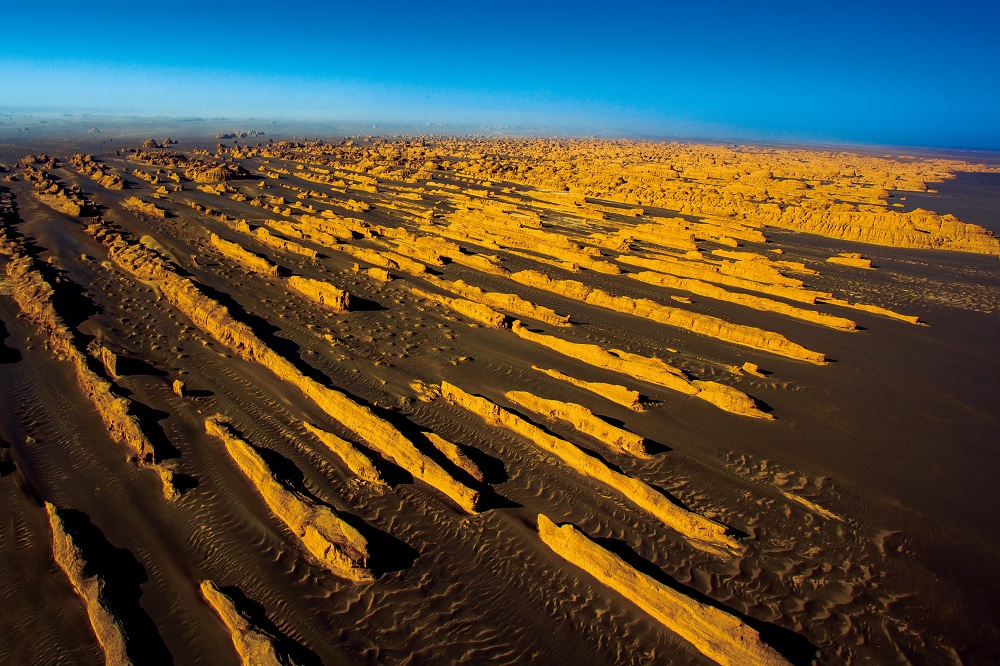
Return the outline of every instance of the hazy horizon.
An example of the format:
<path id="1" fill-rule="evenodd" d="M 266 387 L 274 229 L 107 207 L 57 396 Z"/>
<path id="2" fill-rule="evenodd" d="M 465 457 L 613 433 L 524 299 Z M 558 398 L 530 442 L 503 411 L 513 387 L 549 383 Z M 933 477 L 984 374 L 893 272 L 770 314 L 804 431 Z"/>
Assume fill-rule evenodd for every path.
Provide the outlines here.
<path id="1" fill-rule="evenodd" d="M 756 8 L 726 1 L 704 9 L 640 3 L 616 14 L 589 3 L 574 4 L 572 12 L 518 2 L 493 12 L 446 1 L 426 8 L 389 4 L 379 10 L 294 4 L 276 12 L 271 5 L 252 0 L 234 11 L 182 1 L 164 10 L 109 0 L 84 5 L 59 0 L 8 7 L 7 14 L 15 27 L 0 46 L 0 108 L 109 116 L 176 118 L 258 118 L 303 123 L 457 126 L 534 133 L 970 149 L 1000 149 L 1000 82 L 997 8 L 982 2 L 960 2 L 942 16 L 928 2 L 868 7 L 857 1 L 835 7 Z"/>

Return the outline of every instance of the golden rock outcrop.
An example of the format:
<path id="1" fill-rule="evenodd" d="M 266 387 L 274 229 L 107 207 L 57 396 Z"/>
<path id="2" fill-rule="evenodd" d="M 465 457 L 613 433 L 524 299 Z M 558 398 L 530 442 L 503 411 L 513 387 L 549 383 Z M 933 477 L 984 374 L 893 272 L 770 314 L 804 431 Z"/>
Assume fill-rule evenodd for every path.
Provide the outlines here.
<path id="1" fill-rule="evenodd" d="M 318 303 L 336 312 L 348 312 L 350 298 L 348 292 L 325 282 L 297 276 L 290 276 L 287 284 L 292 288 Z"/>
<path id="2" fill-rule="evenodd" d="M 210 242 L 219 252 L 250 270 L 270 278 L 278 278 L 278 267 L 262 257 L 250 252 L 237 243 L 225 240 L 213 233 L 210 237 Z"/>
<path id="3" fill-rule="evenodd" d="M 314 249 L 306 247 L 296 242 L 281 238 L 270 233 L 266 227 L 257 227 L 255 234 L 255 238 L 260 242 L 271 247 L 291 253 L 301 255 L 313 259 L 317 259 L 317 253 Z"/>
<path id="4" fill-rule="evenodd" d="M 504 328 L 506 317 L 484 304 L 460 298 L 453 298 L 420 289 L 412 286 L 410 290 L 415 296 L 442 304 L 458 313 L 487 326 L 495 328 Z"/>
<path id="5" fill-rule="evenodd" d="M 201 582 L 200 591 L 204 599 L 229 630 L 235 648 L 244 666 L 291 666 L 292 662 L 286 659 L 278 650 L 275 637 L 266 632 L 254 624 L 250 617 L 238 609 L 231 599 L 220 590 L 214 582 L 208 580 Z"/>
<path id="6" fill-rule="evenodd" d="M 381 474 L 371 459 L 351 443 L 334 434 L 321 429 L 307 422 L 302 422 L 303 427 L 338 456 L 348 468 L 360 479 L 369 483 L 382 486 L 387 485 Z"/>
<path id="7" fill-rule="evenodd" d="M 637 412 L 644 411 L 640 401 L 641 397 L 639 392 L 631 390 L 619 385 L 596 382 L 589 382 L 572 377 L 555 369 L 543 369 L 533 365 L 532 369 L 584 389 Z"/>
<path id="8" fill-rule="evenodd" d="M 143 432 L 138 420 L 131 412 L 131 401 L 115 393 L 113 384 L 97 375 L 89 366 L 87 356 L 76 347 L 72 333 L 55 310 L 53 303 L 54 290 L 34 267 L 31 257 L 19 256 L 9 262 L 6 269 L 12 283 L 12 295 L 26 318 L 34 324 L 46 338 L 53 353 L 69 361 L 74 368 L 79 386 L 98 412 L 112 440 L 127 447 L 138 465 L 154 467 L 162 481 L 164 496 L 168 499 L 175 499 L 178 495 L 171 472 L 155 462 L 155 448 Z"/>
<path id="9" fill-rule="evenodd" d="M 515 294 L 490 292 L 466 283 L 462 280 L 450 281 L 435 279 L 433 283 L 473 301 L 523 317 L 558 326 L 570 326 L 569 316 L 559 315 L 553 310 L 535 305 Z"/>
<path id="10" fill-rule="evenodd" d="M 487 423 L 513 431 L 555 456 L 576 472 L 600 482 L 619 492 L 624 497 L 684 536 L 696 547 L 720 556 L 731 556 L 740 551 L 741 547 L 738 541 L 727 534 L 727 528 L 698 514 L 687 511 L 641 481 L 615 471 L 596 458 L 587 454 L 572 443 L 549 434 L 540 428 L 484 398 L 472 395 L 447 382 L 441 382 L 442 396 L 451 403 L 458 405 L 483 418 Z"/>
<path id="11" fill-rule="evenodd" d="M 659 359 L 644 357 L 619 350 L 609 351 L 593 344 L 571 342 L 543 334 L 530 331 L 516 320 L 512 325 L 512 331 L 523 339 L 537 343 L 570 357 L 583 361 L 597 367 L 609 370 L 705 400 L 726 411 L 756 418 L 771 419 L 770 415 L 760 411 L 752 398 L 730 387 L 707 381 L 691 381 L 679 370 Z"/>
<path id="12" fill-rule="evenodd" d="M 580 282 L 571 280 L 555 280 L 534 270 L 510 274 L 510 278 L 522 284 L 556 293 L 597 306 L 647 319 L 732 343 L 797 359 L 820 364 L 825 363 L 825 355 L 809 350 L 777 333 L 745 325 L 734 324 L 718 318 L 671 306 L 662 305 L 648 299 L 635 299 L 623 296 L 614 296 L 602 290 L 589 287 Z"/>
<path id="13" fill-rule="evenodd" d="M 273 513 L 286 525 L 305 547 L 323 566 L 339 576 L 357 582 L 367 582 L 375 579 L 367 565 L 369 555 L 367 541 L 358 531 L 326 506 L 318 504 L 281 483 L 252 445 L 236 435 L 225 417 L 217 415 L 205 420 L 206 431 L 222 440 L 231 458 L 252 483 Z"/>
<path id="14" fill-rule="evenodd" d="M 860 253 L 841 253 L 827 258 L 826 262 L 857 268 L 868 269 L 873 269 L 871 260 L 863 258 Z"/>
<path id="15" fill-rule="evenodd" d="M 177 275 L 166 261 L 144 246 L 126 241 L 123 236 L 96 225 L 88 229 L 108 248 L 111 259 L 124 270 L 139 279 L 158 282 L 165 298 L 202 330 L 211 335 L 243 359 L 266 367 L 280 379 L 294 386 L 332 418 L 354 432 L 374 450 L 387 457 L 417 478 L 445 494 L 466 511 L 474 514 L 479 498 L 479 493 L 458 482 L 436 463 L 421 452 L 396 428 L 341 392 L 325 386 L 306 376 L 289 361 L 266 346 L 247 325 L 235 320 L 224 306 L 202 293 L 189 279 Z"/>
<path id="16" fill-rule="evenodd" d="M 133 196 L 122 201 L 125 207 L 141 214 L 156 218 L 166 218 L 166 212 L 154 204 L 145 201 L 137 197 Z"/>
<path id="17" fill-rule="evenodd" d="M 571 564 L 582 569 L 601 583 L 635 604 L 668 629 L 690 643 L 708 658 L 723 666 L 787 666 L 788 662 L 778 652 L 762 641 L 759 634 L 737 617 L 718 608 L 699 602 L 639 571 L 611 552 L 597 544 L 571 524 L 557 525 L 543 514 L 538 515 L 538 526 L 540 539 L 557 554 Z"/>
<path id="18" fill-rule="evenodd" d="M 48 516 L 52 537 L 54 559 L 71 583 L 76 593 L 84 603 L 91 626 L 105 655 L 105 663 L 111 666 L 131 666 L 132 662 L 126 651 L 126 638 L 120 619 L 108 608 L 104 593 L 104 581 L 96 575 L 88 573 L 86 560 L 82 552 L 66 529 L 65 525 L 56 508 L 52 503 L 46 502 L 45 506 Z"/>
<path id="19" fill-rule="evenodd" d="M 478 466 L 463 452 L 459 446 L 451 442 L 432 432 L 425 432 L 424 435 L 434 446 L 439 451 L 450 461 L 457 467 L 463 470 L 480 483 L 484 482 L 484 477 Z"/>
<path id="20" fill-rule="evenodd" d="M 649 457 L 644 438 L 621 428 L 612 425 L 596 416 L 586 407 L 573 403 L 568 403 L 557 400 L 541 398 L 525 391 L 509 391 L 504 395 L 508 400 L 548 419 L 558 419 L 570 423 L 574 428 L 595 438 L 617 451 L 641 458 Z"/>

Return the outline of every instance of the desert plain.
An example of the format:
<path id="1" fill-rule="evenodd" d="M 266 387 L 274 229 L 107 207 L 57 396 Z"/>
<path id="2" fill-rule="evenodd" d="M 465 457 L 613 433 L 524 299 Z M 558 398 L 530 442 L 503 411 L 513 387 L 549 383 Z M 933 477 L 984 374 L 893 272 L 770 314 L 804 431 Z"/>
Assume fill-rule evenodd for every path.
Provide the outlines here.
<path id="1" fill-rule="evenodd" d="M 23 140 L 0 168 L 0 599 L 0 662 L 7 664 L 405 664 L 996 663 L 1000 619 L 1000 389 L 1000 166 L 977 156 L 610 140 L 402 137 L 290 140 L 242 132 L 216 137 L 35 149 Z"/>

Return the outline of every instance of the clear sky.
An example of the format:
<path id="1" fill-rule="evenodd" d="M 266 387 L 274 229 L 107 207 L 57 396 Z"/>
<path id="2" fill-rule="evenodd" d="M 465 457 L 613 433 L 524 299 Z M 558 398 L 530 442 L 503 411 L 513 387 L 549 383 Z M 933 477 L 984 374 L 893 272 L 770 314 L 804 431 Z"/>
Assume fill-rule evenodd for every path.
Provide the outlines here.
<path id="1" fill-rule="evenodd" d="M 257 117 L 384 123 L 454 123 L 563 132 L 746 139 L 809 140 L 1000 149 L 1000 2 L 888 2 L 844 0 L 836 2 L 672 2 L 558 2 L 417 0 L 409 2 L 190 1 L 0 0 L 0 107 L 149 115 Z"/>

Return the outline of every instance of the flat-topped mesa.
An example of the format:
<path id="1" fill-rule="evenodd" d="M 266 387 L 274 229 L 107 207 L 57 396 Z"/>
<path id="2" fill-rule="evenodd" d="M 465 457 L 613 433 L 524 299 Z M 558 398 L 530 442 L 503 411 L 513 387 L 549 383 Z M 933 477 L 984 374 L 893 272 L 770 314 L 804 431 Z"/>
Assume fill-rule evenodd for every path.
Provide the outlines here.
<path id="1" fill-rule="evenodd" d="M 156 218 L 166 218 L 166 211 L 158 207 L 154 204 L 143 200 L 137 197 L 133 196 L 122 201 L 125 207 L 141 214 Z"/>
<path id="2" fill-rule="evenodd" d="M 788 662 L 775 650 L 762 641 L 758 632 L 737 617 L 718 608 L 699 602 L 639 571 L 616 555 L 596 543 L 573 525 L 565 524 L 560 527 L 544 515 L 538 514 L 538 526 L 540 539 L 557 554 L 571 564 L 584 570 L 602 584 L 625 597 L 668 629 L 690 643 L 704 655 L 723 666 L 788 666 Z"/>
<path id="3" fill-rule="evenodd" d="M 350 470 L 361 480 L 372 484 L 382 486 L 387 485 L 381 474 L 371 459 L 350 442 L 341 438 L 333 433 L 325 431 L 303 420 L 302 424 L 304 428 L 337 455 Z"/>
<path id="4" fill-rule="evenodd" d="M 631 390 L 619 385 L 596 382 L 589 382 L 572 377 L 555 369 L 543 369 L 532 365 L 532 369 L 589 391 L 606 399 L 626 407 L 633 411 L 640 412 L 644 411 L 641 401 L 640 392 Z"/>
<path id="5" fill-rule="evenodd" d="M 648 299 L 634 299 L 623 296 L 615 296 L 598 289 L 591 288 L 578 281 L 566 280 L 555 280 L 535 271 L 522 271 L 510 275 L 511 279 L 525 285 L 545 290 L 611 310 L 651 320 L 728 342 L 800 360 L 821 364 L 825 363 L 825 355 L 808 349 L 789 340 L 780 334 L 749 326 L 734 324 L 718 318 L 671 306 L 662 305 Z"/>
<path id="6" fill-rule="evenodd" d="M 578 404 L 549 399 L 545 399 L 523 391 L 510 391 L 504 394 L 507 399 L 514 403 L 543 416 L 548 419 L 559 419 L 570 423 L 574 428 L 597 439 L 617 451 L 641 458 L 649 458 L 644 438 L 629 431 L 612 425 L 595 415 L 587 408 Z"/>
<path id="7" fill-rule="evenodd" d="M 410 287 L 411 293 L 418 297 L 442 304 L 460 314 L 489 327 L 496 328 L 504 328 L 506 321 L 506 317 L 484 304 L 460 298 L 454 298 L 430 292 L 414 287 Z"/>
<path id="8" fill-rule="evenodd" d="M 359 532 L 328 507 L 318 504 L 290 489 L 280 482 L 253 446 L 235 434 L 230 427 L 228 419 L 219 414 L 205 420 L 206 431 L 222 440 L 231 458 L 252 483 L 273 513 L 284 522 L 306 548 L 323 566 L 337 575 L 356 582 L 367 582 L 375 579 L 367 565 L 369 555 L 367 541 Z"/>
<path id="9" fill-rule="evenodd" d="M 91 626 L 105 655 L 105 663 L 111 666 L 129 666 L 133 663 L 127 654 L 125 634 L 121 622 L 108 607 L 103 594 L 104 581 L 96 575 L 88 574 L 85 557 L 66 529 L 63 521 L 54 505 L 46 501 L 45 506 L 48 516 L 52 537 L 54 559 L 71 583 L 77 595 L 83 600 Z"/>
<path id="10" fill-rule="evenodd" d="M 572 443 L 549 434 L 537 426 L 483 398 L 472 395 L 447 382 L 442 382 L 441 388 L 442 396 L 451 403 L 458 405 L 479 416 L 489 424 L 511 430 L 552 454 L 579 473 L 602 483 L 619 492 L 627 499 L 685 537 L 695 546 L 705 551 L 719 556 L 730 557 L 742 550 L 739 542 L 728 534 L 725 526 L 682 508 L 643 482 L 615 471 L 598 459 L 586 453 Z"/>
<path id="11" fill-rule="evenodd" d="M 434 446 L 439 451 L 450 461 L 459 468 L 467 473 L 478 482 L 483 483 L 485 478 L 482 472 L 476 464 L 463 452 L 459 446 L 447 440 L 432 432 L 425 432 L 424 435 Z"/>
<path id="12" fill-rule="evenodd" d="M 35 268 L 31 257 L 23 256 L 9 262 L 6 269 L 12 283 L 11 294 L 27 319 L 47 337 L 50 349 L 58 356 L 63 357 L 72 364 L 80 387 L 87 398 L 92 402 L 103 422 L 110 438 L 131 450 L 131 456 L 138 465 L 151 467 L 157 471 L 163 485 L 164 497 L 174 500 L 179 494 L 173 482 L 173 475 L 168 469 L 156 463 L 154 447 L 144 433 L 138 420 L 131 412 L 131 401 L 115 393 L 113 384 L 97 375 L 89 366 L 86 355 L 76 347 L 72 333 L 55 310 L 53 303 L 54 292 L 51 286 Z"/>
<path id="13" fill-rule="evenodd" d="M 532 332 L 519 321 L 514 321 L 511 330 L 521 338 L 544 346 L 564 355 L 580 360 L 596 367 L 609 370 L 705 400 L 724 410 L 735 414 L 771 420 L 770 415 L 760 411 L 753 399 L 735 389 L 712 382 L 703 381 L 696 383 L 688 379 L 683 372 L 659 359 L 640 356 L 619 350 L 608 351 L 597 345 L 585 343 L 576 343 L 539 333 Z"/>
<path id="14" fill-rule="evenodd" d="M 198 328 L 209 334 L 246 361 L 259 364 L 268 369 L 278 378 L 295 386 L 329 416 L 355 433 L 374 450 L 388 458 L 418 479 L 442 492 L 468 513 L 475 513 L 480 494 L 452 478 L 443 468 L 416 448 L 399 430 L 338 390 L 324 386 L 306 376 L 289 361 L 266 346 L 247 325 L 234 319 L 226 308 L 200 291 L 191 280 L 178 276 L 167 262 L 144 246 L 128 242 L 120 234 L 110 233 L 96 224 L 87 229 L 108 248 L 111 259 L 124 270 L 139 279 L 157 281 L 165 298 Z"/>
<path id="15" fill-rule="evenodd" d="M 258 227 L 255 232 L 255 238 L 260 242 L 270 247 L 282 250 L 287 252 L 304 256 L 314 260 L 319 255 L 315 250 L 304 246 L 296 242 L 281 238 L 272 234 L 266 227 Z"/>
<path id="16" fill-rule="evenodd" d="M 515 294 L 505 293 L 489 292 L 459 280 L 451 282 L 434 278 L 433 283 L 469 299 L 497 309 L 506 311 L 518 316 L 529 318 L 556 326 L 570 326 L 570 320 L 568 316 L 559 315 L 550 309 L 535 305 Z"/>
<path id="17" fill-rule="evenodd" d="M 260 628 L 243 612 L 238 609 L 232 600 L 219 589 L 214 582 L 207 580 L 200 584 L 201 595 L 230 631 L 233 644 L 244 666 L 290 666 L 291 662 L 278 651 L 276 638 Z"/>
<path id="18" fill-rule="evenodd" d="M 297 276 L 290 276 L 287 285 L 314 301 L 336 312 L 348 312 L 350 298 L 348 292 L 325 282 Z"/>
<path id="19" fill-rule="evenodd" d="M 857 268 L 866 269 L 874 269 L 871 259 L 864 259 L 860 253 L 842 253 L 827 258 L 826 262 Z"/>
<path id="20" fill-rule="evenodd" d="M 729 291 L 721 287 L 697 279 L 685 278 L 649 271 L 630 273 L 629 277 L 649 284 L 683 290 L 696 295 L 736 304 L 758 310 L 773 312 L 836 329 L 852 331 L 857 330 L 857 324 L 852 320 L 801 308 L 782 302 L 756 295 Z"/>
<path id="21" fill-rule="evenodd" d="M 269 278 L 278 278 L 278 268 L 266 259 L 247 250 L 237 243 L 225 240 L 213 233 L 210 237 L 210 243 L 223 255 L 235 261 L 250 270 Z"/>

